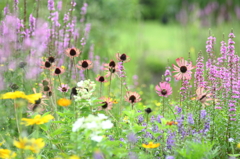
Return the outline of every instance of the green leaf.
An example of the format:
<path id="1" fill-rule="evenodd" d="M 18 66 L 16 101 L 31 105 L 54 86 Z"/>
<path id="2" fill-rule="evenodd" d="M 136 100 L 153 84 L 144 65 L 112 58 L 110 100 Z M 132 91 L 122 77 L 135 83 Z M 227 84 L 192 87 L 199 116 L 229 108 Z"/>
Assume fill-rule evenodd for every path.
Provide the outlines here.
<path id="1" fill-rule="evenodd" d="M 66 128 L 58 128 L 60 129 L 57 129 L 52 133 L 49 135 L 54 136 L 61 134 L 64 130 Z"/>
<path id="2" fill-rule="evenodd" d="M 42 130 L 47 131 L 48 129 L 48 127 L 46 125 L 42 124 L 40 125 L 39 125 Z"/>

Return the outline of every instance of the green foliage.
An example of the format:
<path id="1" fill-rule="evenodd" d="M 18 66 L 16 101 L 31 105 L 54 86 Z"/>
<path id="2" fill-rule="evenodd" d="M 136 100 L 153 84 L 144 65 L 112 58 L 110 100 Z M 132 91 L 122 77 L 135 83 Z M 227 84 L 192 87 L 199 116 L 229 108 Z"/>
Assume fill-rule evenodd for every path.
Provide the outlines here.
<path id="1" fill-rule="evenodd" d="M 181 149 L 176 150 L 177 153 L 176 158 L 177 159 L 204 159 L 202 158 L 212 159 L 216 157 L 217 157 L 219 148 L 215 148 L 213 149 L 214 144 L 213 144 L 209 142 L 204 142 L 206 141 L 199 142 L 187 141 L 183 144 L 186 145 Z"/>

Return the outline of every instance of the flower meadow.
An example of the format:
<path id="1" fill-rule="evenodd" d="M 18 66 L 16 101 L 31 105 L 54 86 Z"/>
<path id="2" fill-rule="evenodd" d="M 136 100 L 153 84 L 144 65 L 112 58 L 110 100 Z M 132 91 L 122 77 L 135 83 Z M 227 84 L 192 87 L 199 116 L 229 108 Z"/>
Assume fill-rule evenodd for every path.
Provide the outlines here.
<path id="1" fill-rule="evenodd" d="M 26 14 L 27 1 L 24 0 L 23 8 L 19 7 L 19 2 L 15 0 L 12 5 L 8 5 L 4 8 L 3 15 L 0 25 L 0 87 L 1 91 L 0 98 L 0 158 L 8 159 L 12 158 L 21 159 L 105 159 L 217 159 L 236 158 L 240 156 L 239 115 L 240 77 L 240 58 L 235 49 L 234 34 L 233 30 L 222 39 L 220 49 L 216 47 L 216 38 L 210 34 L 206 42 L 206 50 L 199 52 L 197 59 L 186 58 L 177 56 L 174 63 L 166 67 L 166 71 L 159 82 L 150 86 L 148 91 L 144 92 L 138 83 L 136 77 L 132 82 L 127 71 L 132 58 L 125 53 L 119 52 L 107 59 L 94 54 L 94 43 L 88 41 L 91 25 L 86 20 L 88 3 L 78 4 L 74 1 L 63 7 L 61 1 L 48 0 L 47 6 L 48 12 L 40 16 L 40 0 L 36 1 L 34 13 Z M 76 13 L 75 7 L 80 7 L 82 12 Z M 80 14 L 79 19 L 75 14 Z"/>

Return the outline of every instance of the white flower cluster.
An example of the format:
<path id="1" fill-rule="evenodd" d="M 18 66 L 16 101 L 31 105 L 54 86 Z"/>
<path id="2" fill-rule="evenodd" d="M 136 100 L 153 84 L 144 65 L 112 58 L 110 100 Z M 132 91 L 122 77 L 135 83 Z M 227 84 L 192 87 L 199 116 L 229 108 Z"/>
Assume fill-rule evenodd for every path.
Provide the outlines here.
<path id="1" fill-rule="evenodd" d="M 84 117 L 78 119 L 73 125 L 72 131 L 75 132 L 81 129 L 85 129 L 83 130 L 86 131 L 91 132 L 90 136 L 92 140 L 99 142 L 102 140 L 103 136 L 99 135 L 103 132 L 104 129 L 109 129 L 113 127 L 113 123 L 109 120 L 106 120 L 108 117 L 103 114 L 99 114 L 96 116 L 95 116 L 91 114 L 87 116 L 89 117 L 84 118 Z"/>
<path id="2" fill-rule="evenodd" d="M 96 85 L 92 80 L 91 82 L 88 78 L 88 80 L 81 81 L 77 83 L 77 87 L 76 89 L 78 94 L 75 97 L 74 95 L 75 101 L 80 101 L 82 99 L 89 99 L 92 95 L 95 89 Z"/>

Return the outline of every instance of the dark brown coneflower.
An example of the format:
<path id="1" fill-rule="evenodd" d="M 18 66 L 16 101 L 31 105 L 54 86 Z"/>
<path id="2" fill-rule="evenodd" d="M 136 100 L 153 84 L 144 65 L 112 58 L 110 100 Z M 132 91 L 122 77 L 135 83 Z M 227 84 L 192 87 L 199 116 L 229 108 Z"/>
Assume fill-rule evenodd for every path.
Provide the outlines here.
<path id="1" fill-rule="evenodd" d="M 133 107 L 133 105 L 138 102 L 141 101 L 140 95 L 138 93 L 134 92 L 132 92 L 128 91 L 125 97 L 125 101 L 130 102 L 128 103 L 132 104 L 132 109 Z"/>
<path id="2" fill-rule="evenodd" d="M 67 50 L 66 48 L 65 54 L 71 58 L 78 57 L 79 56 L 81 52 L 80 53 L 79 49 L 75 48 L 68 48 Z"/>
<path id="3" fill-rule="evenodd" d="M 14 83 L 9 86 L 13 91 L 14 91 L 18 89 L 20 87 L 16 84 Z"/>
<path id="4" fill-rule="evenodd" d="M 50 84 L 49 80 L 45 79 L 43 80 L 41 81 L 43 82 L 41 82 L 43 86 L 48 86 Z"/>
<path id="5" fill-rule="evenodd" d="M 146 110 L 145 108 L 145 112 L 148 114 L 149 114 L 153 111 L 152 110 L 151 108 L 147 108 Z"/>
<path id="6" fill-rule="evenodd" d="M 81 69 L 79 70 L 84 70 L 91 69 L 93 67 L 93 63 L 89 60 L 83 60 L 78 62 L 79 65 L 77 65 L 77 68 Z"/>
<path id="7" fill-rule="evenodd" d="M 108 82 L 104 76 L 98 76 L 96 79 L 96 81 L 101 82 L 101 83 Z"/>
<path id="8" fill-rule="evenodd" d="M 20 62 L 18 66 L 20 68 L 24 68 L 27 64 L 27 62 Z"/>
<path id="9" fill-rule="evenodd" d="M 98 99 L 103 100 L 103 102 L 101 102 L 102 106 L 100 106 L 98 110 L 111 110 L 112 108 L 113 101 L 112 103 L 111 98 L 107 97 L 102 97 Z"/>
<path id="10" fill-rule="evenodd" d="M 51 57 L 48 57 L 48 61 L 51 63 L 54 63 L 55 62 L 55 58 L 53 56 L 49 56 Z"/>
<path id="11" fill-rule="evenodd" d="M 42 66 L 40 66 L 40 68 L 45 69 L 51 69 L 52 67 L 52 66 L 51 62 L 47 61 L 43 62 L 42 61 Z"/>
<path id="12" fill-rule="evenodd" d="M 116 66 L 116 65 L 115 61 L 111 60 L 110 61 L 108 65 L 110 68 L 115 68 Z"/>
<path id="13" fill-rule="evenodd" d="M 60 67 L 56 67 L 54 71 L 54 75 L 59 75 L 65 72 L 65 70 Z"/>
<path id="14" fill-rule="evenodd" d="M 130 57 L 128 56 L 124 53 L 123 54 L 117 53 L 116 56 L 117 60 L 125 63 L 130 61 Z"/>

